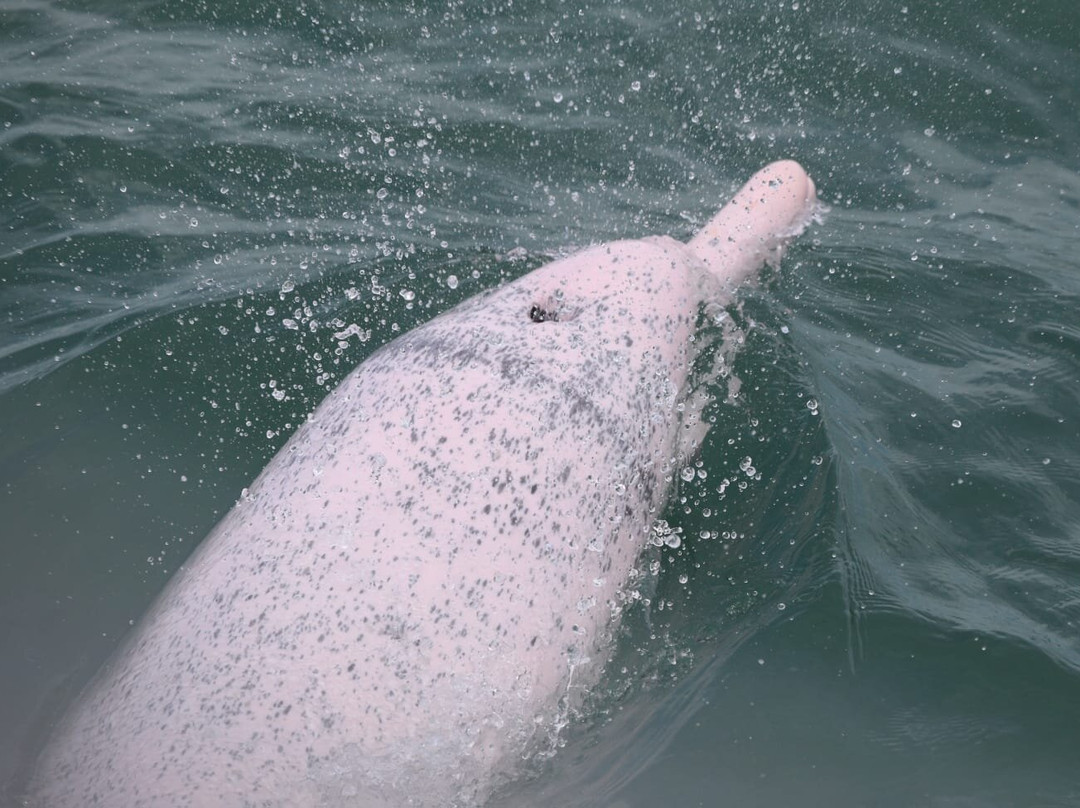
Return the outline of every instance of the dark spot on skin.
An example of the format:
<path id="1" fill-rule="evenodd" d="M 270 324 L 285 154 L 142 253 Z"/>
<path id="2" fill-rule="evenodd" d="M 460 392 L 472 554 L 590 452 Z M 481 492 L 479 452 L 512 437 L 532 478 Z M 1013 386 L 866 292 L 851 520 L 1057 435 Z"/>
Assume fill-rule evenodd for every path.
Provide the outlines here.
<path id="1" fill-rule="evenodd" d="M 532 322 L 539 323 L 550 321 L 554 322 L 558 320 L 557 312 L 545 309 L 538 305 L 533 305 L 529 311 L 529 317 Z"/>

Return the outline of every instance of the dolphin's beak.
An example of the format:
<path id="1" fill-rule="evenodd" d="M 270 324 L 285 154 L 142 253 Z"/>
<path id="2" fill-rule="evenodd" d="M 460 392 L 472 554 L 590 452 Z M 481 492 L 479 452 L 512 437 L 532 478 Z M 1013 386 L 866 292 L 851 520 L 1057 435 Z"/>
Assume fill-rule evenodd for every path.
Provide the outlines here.
<path id="1" fill-rule="evenodd" d="M 800 233 L 821 210 L 816 195 L 815 184 L 796 161 L 782 160 L 758 170 L 736 194 L 689 242 L 689 247 L 709 269 L 728 289 L 740 284 L 765 263 L 778 263 L 784 244 Z"/>

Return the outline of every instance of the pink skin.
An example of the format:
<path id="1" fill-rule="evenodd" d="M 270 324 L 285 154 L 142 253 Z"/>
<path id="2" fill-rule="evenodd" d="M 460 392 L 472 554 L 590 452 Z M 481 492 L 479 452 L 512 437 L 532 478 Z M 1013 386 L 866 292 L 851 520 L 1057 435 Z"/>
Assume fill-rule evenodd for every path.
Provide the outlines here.
<path id="1" fill-rule="evenodd" d="M 549 751 L 562 723 L 601 673 L 636 562 L 677 470 L 703 434 L 688 376 L 699 345 L 692 337 L 702 302 L 730 303 L 731 294 L 807 222 L 816 207 L 814 185 L 796 162 L 779 162 L 760 170 L 687 246 L 665 237 L 594 246 L 461 305 L 380 350 L 343 381 L 280 452 L 184 567 L 59 727 L 39 766 L 31 805 L 65 808 L 77 806 L 353 806 L 378 807 L 477 805 L 529 755 Z"/>

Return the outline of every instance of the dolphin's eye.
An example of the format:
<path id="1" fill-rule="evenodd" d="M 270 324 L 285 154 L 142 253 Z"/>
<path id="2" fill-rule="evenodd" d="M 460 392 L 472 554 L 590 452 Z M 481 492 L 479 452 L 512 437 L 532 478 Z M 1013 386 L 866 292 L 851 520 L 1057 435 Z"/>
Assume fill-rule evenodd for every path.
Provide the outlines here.
<path id="1" fill-rule="evenodd" d="M 549 310 L 537 305 L 533 305 L 529 311 L 529 317 L 532 322 L 539 323 L 558 320 L 558 313 L 554 310 Z"/>

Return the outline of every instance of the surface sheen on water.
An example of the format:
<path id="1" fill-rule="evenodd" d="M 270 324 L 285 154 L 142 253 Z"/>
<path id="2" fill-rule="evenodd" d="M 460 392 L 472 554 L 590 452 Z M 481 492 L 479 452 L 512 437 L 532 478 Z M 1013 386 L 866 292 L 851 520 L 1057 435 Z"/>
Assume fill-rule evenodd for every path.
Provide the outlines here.
<path id="1" fill-rule="evenodd" d="M 702 805 L 1063 806 L 1080 802 L 1080 597 L 1080 7 L 1068 2 L 820 2 L 383 2 L 15 2 L 0 4 L 0 616 L 0 778 L 11 801 L 50 726 L 196 544 L 327 391 L 374 348 L 464 299 L 587 243 L 662 232 L 687 239 L 757 166 L 784 156 L 802 161 L 833 209 L 730 314 L 747 336 L 735 366 L 742 385 L 736 406 L 716 392 L 715 428 L 664 518 L 669 531 L 643 559 L 642 604 L 629 612 L 609 675 L 555 758 L 534 763 L 538 777 L 497 799 L 499 805 L 604 806 Z"/>

